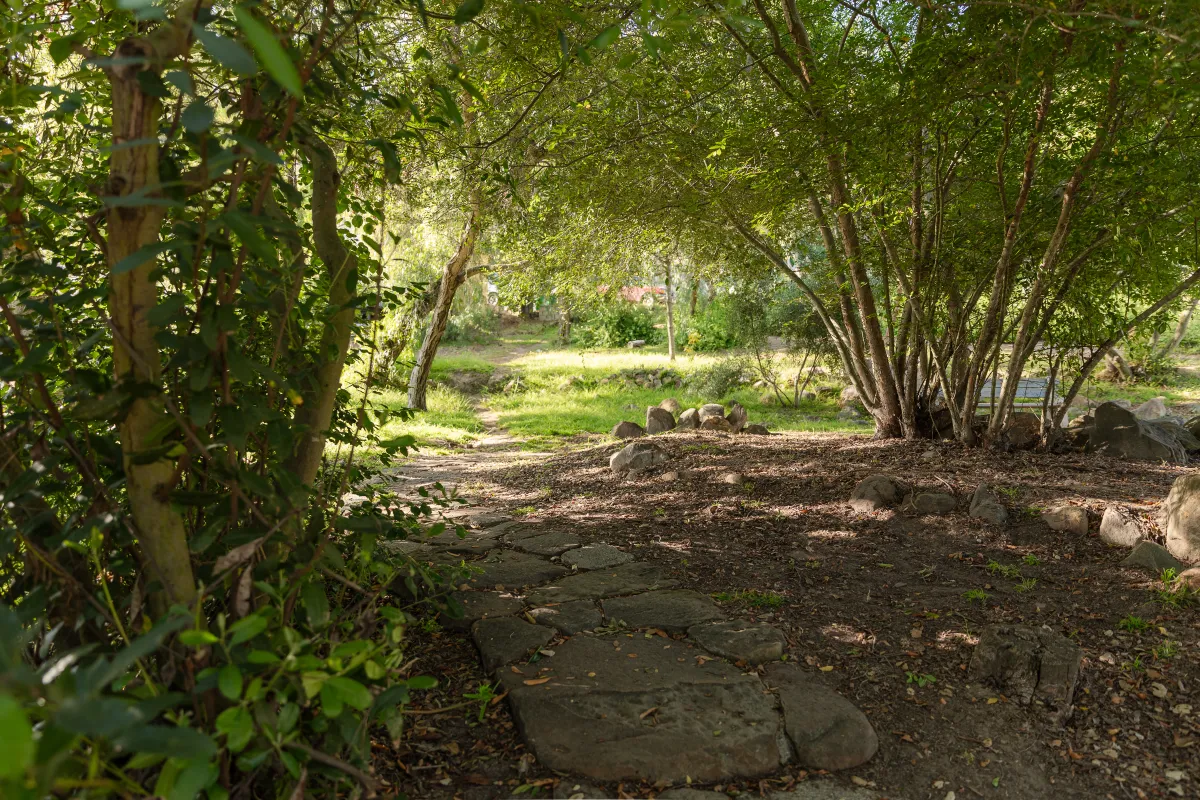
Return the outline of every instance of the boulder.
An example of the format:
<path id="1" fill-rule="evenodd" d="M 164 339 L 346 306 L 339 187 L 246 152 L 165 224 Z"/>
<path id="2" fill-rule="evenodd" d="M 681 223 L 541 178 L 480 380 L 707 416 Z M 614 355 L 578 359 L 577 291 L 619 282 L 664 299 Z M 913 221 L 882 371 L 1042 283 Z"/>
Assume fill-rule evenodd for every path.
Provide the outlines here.
<path id="1" fill-rule="evenodd" d="M 698 410 L 699 420 L 700 424 L 712 417 L 724 417 L 725 412 L 723 404 L 703 404 Z"/>
<path id="2" fill-rule="evenodd" d="M 888 475 L 878 474 L 865 478 L 856 485 L 851 495 L 849 503 L 852 509 L 861 513 L 871 512 L 893 507 L 901 502 L 907 492 L 907 488 L 902 482 Z"/>
<path id="3" fill-rule="evenodd" d="M 1184 427 L 1188 429 L 1188 431 L 1199 438 L 1200 438 L 1200 416 L 1193 416 L 1184 423 Z"/>
<path id="4" fill-rule="evenodd" d="M 1141 569 L 1155 577 L 1159 576 L 1164 569 L 1173 569 L 1178 573 L 1184 569 L 1184 565 L 1178 560 L 1164 547 L 1154 542 L 1145 540 L 1138 543 L 1128 557 L 1121 562 L 1122 566 L 1126 566 Z"/>
<path id="5" fill-rule="evenodd" d="M 636 423 L 628 421 L 623 421 L 619 423 L 610 431 L 610 435 L 616 438 L 624 440 L 637 438 L 645 435 L 645 431 L 641 426 Z"/>
<path id="6" fill-rule="evenodd" d="M 1100 539 L 1111 546 L 1119 546 L 1131 548 L 1138 544 L 1144 537 L 1142 528 L 1136 516 L 1126 510 L 1111 506 L 1105 510 L 1101 521 L 1099 532 Z"/>
<path id="7" fill-rule="evenodd" d="M 644 347 L 647 341 L 643 339 L 639 339 L 637 340 L 632 340 L 628 341 L 626 346 L 631 349 L 636 349 Z"/>
<path id="8" fill-rule="evenodd" d="M 1164 507 L 1166 515 L 1166 548 L 1174 556 L 1184 562 L 1191 563 L 1200 562 L 1200 474 L 1189 474 L 1177 478 L 1173 484 Z"/>
<path id="9" fill-rule="evenodd" d="M 1200 450 L 1200 440 L 1186 427 L 1175 419 L 1166 417 L 1150 421 L 1146 423 L 1175 439 L 1185 451 L 1192 452 Z"/>
<path id="10" fill-rule="evenodd" d="M 732 432 L 733 428 L 729 421 L 723 417 L 719 416 L 714 416 L 703 420 L 700 425 L 700 429 L 704 430 L 724 432 Z"/>
<path id="11" fill-rule="evenodd" d="M 689 408 L 684 410 L 679 414 L 677 422 L 677 427 L 684 429 L 694 429 L 699 427 L 700 422 L 698 409 L 694 408 Z"/>
<path id="12" fill-rule="evenodd" d="M 861 401 L 857 389 L 852 385 L 848 385 L 841 390 L 839 397 L 839 406 L 844 407 L 862 406 Z"/>
<path id="13" fill-rule="evenodd" d="M 658 407 L 648 407 L 646 413 L 646 432 L 651 435 L 665 432 L 674 429 L 676 425 L 675 420 L 671 412 Z"/>
<path id="14" fill-rule="evenodd" d="M 783 712 L 785 730 L 795 749 L 797 763 L 806 769 L 835 771 L 859 766 L 872 758 L 878 747 L 878 738 L 866 716 L 850 702 L 812 677 L 806 675 L 791 665 L 774 664 L 768 666 L 764 680 L 768 686 L 777 691 Z"/>
<path id="15" fill-rule="evenodd" d="M 1164 397 L 1155 397 L 1139 405 L 1133 409 L 1133 413 L 1140 419 L 1147 420 L 1153 420 L 1161 418 L 1168 414 Z"/>
<path id="16" fill-rule="evenodd" d="M 1060 506 L 1043 512 L 1041 516 L 1043 520 L 1048 526 L 1052 530 L 1080 535 L 1086 535 L 1089 527 L 1088 511 L 1082 507 L 1072 506 Z"/>
<path id="17" fill-rule="evenodd" d="M 1003 434 L 1008 443 L 1015 449 L 1027 449 L 1035 447 L 1041 440 L 1042 421 L 1037 415 L 1030 412 L 1019 412 L 1011 414 L 1004 428 Z"/>
<path id="18" fill-rule="evenodd" d="M 756 424 L 750 424 L 744 427 L 741 432 L 745 434 L 760 435 L 769 435 L 769 431 L 765 425 L 754 423 Z"/>
<path id="19" fill-rule="evenodd" d="M 943 514 L 953 512 L 957 506 L 957 500 L 955 496 L 947 493 L 931 492 L 922 492 L 912 497 L 912 508 L 920 514 Z"/>
<path id="20" fill-rule="evenodd" d="M 1065 637 L 1047 628 L 1012 625 L 993 625 L 984 629 L 970 661 L 968 678 L 993 687 L 1025 705 L 1036 701 L 1055 710 L 1060 721 L 1069 715 L 1078 678 L 1082 655 L 1081 649 Z"/>
<path id="21" fill-rule="evenodd" d="M 489 386 L 490 377 L 489 373 L 471 370 L 455 370 L 446 376 L 445 381 L 450 387 L 464 394 L 479 394 L 484 388 Z"/>
<path id="22" fill-rule="evenodd" d="M 682 410 L 681 404 L 674 398 L 665 398 L 660 403 L 658 407 L 676 416 L 680 414 Z"/>
<path id="23" fill-rule="evenodd" d="M 863 422 L 864 418 L 856 406 L 847 406 L 839 411 L 836 416 L 837 420 L 845 422 Z"/>
<path id="24" fill-rule="evenodd" d="M 1176 587 L 1185 587 L 1194 592 L 1200 593 L 1200 567 L 1191 567 L 1179 574 L 1176 580 Z"/>
<path id="25" fill-rule="evenodd" d="M 638 472 L 669 461 L 669 455 L 662 447 L 652 442 L 644 441 L 635 441 L 613 454 L 610 458 L 609 467 L 614 473 Z"/>
<path id="26" fill-rule="evenodd" d="M 811 402 L 817 400 L 817 394 L 810 390 L 805 390 L 800 392 L 799 399 L 802 401 Z"/>
<path id="27" fill-rule="evenodd" d="M 987 484 L 981 484 L 974 493 L 969 509 L 969 514 L 972 518 L 979 519 L 992 524 L 1001 525 L 1006 524 L 1008 520 L 1008 513 L 1005 505 L 1001 504 Z"/>
<path id="28" fill-rule="evenodd" d="M 1096 408 L 1095 421 L 1090 433 L 1088 447 L 1090 451 L 1131 459 L 1182 464 L 1187 464 L 1187 453 L 1174 437 L 1155 426 L 1138 419 L 1132 412 L 1123 408 L 1114 402 L 1107 402 Z"/>
<path id="29" fill-rule="evenodd" d="M 739 432 L 746 426 L 748 419 L 748 415 L 745 408 L 735 401 L 731 405 L 731 407 L 726 419 L 730 424 L 734 433 Z"/>

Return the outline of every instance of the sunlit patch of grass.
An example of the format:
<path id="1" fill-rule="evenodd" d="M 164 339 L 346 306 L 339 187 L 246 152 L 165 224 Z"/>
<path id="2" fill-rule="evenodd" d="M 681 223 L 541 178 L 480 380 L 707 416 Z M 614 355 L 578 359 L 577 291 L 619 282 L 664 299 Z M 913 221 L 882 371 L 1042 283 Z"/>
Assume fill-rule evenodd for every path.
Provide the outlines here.
<path id="1" fill-rule="evenodd" d="M 739 602 L 754 608 L 779 608 L 785 603 L 785 597 L 779 593 L 772 591 L 763 592 L 751 589 L 732 592 L 717 592 L 711 596 L 719 602 Z"/>
<path id="2" fill-rule="evenodd" d="M 412 419 L 404 421 L 398 419 L 388 422 L 380 431 L 380 438 L 385 440 L 405 433 L 415 436 L 417 447 L 423 451 L 449 445 L 463 446 L 483 437 L 484 427 L 469 398 L 448 387 L 432 387 L 427 392 L 428 411 L 416 413 Z M 407 401 L 405 392 L 401 390 L 387 390 L 376 396 L 376 401 L 391 408 L 404 408 Z"/>

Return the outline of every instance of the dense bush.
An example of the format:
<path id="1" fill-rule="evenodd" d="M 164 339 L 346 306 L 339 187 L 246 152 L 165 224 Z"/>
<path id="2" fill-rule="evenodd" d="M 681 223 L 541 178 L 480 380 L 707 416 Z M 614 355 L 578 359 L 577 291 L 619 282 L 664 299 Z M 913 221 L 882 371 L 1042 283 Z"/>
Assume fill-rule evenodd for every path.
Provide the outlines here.
<path id="1" fill-rule="evenodd" d="M 729 300 L 725 298 L 714 298 L 698 313 L 686 322 L 683 339 L 685 352 L 717 352 L 740 344 L 742 339 L 736 326 L 736 319 Z"/>
<path id="2" fill-rule="evenodd" d="M 653 316 L 650 310 L 641 306 L 623 302 L 617 302 L 598 307 L 573 325 L 571 333 L 573 343 L 585 347 L 610 348 L 623 347 L 630 341 L 642 339 L 651 344 L 659 339 L 659 332 L 654 326 Z"/>
<path id="3" fill-rule="evenodd" d="M 487 306 L 472 306 L 451 316 L 442 340 L 445 344 L 481 344 L 493 340 L 499 329 L 500 319 L 495 309 Z"/>
<path id="4" fill-rule="evenodd" d="M 728 357 L 713 364 L 695 370 L 687 376 L 686 383 L 689 392 L 705 399 L 706 402 L 715 402 L 724 400 L 748 380 L 749 371 L 745 359 L 738 357 Z"/>

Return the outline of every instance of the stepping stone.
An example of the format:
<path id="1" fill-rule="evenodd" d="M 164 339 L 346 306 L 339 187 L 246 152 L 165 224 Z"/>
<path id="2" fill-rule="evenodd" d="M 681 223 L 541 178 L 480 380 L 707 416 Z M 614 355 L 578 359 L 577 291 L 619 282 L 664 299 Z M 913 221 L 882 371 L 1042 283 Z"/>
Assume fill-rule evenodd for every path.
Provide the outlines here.
<path id="1" fill-rule="evenodd" d="M 582 599 L 598 599 L 642 592 L 655 589 L 672 588 L 678 586 L 678 581 L 665 577 L 658 567 L 644 562 L 634 562 L 611 569 L 598 570 L 561 578 L 551 585 L 531 593 L 526 600 L 533 605 L 544 605 Z"/>
<path id="2" fill-rule="evenodd" d="M 582 631 L 594 629 L 602 624 L 604 618 L 592 600 L 576 600 L 555 605 L 533 609 L 530 613 L 538 623 L 551 626 L 568 635 L 573 635 Z"/>
<path id="3" fill-rule="evenodd" d="M 659 800 L 729 800 L 729 796 L 723 793 L 701 790 L 690 788 L 678 788 L 669 790 L 658 795 Z"/>
<path id="4" fill-rule="evenodd" d="M 485 512 L 470 515 L 469 519 L 472 524 L 480 528 L 489 529 L 504 523 L 513 522 L 512 517 L 505 514 Z"/>
<path id="5" fill-rule="evenodd" d="M 768 795 L 766 800 L 880 800 L 882 795 L 864 788 L 843 786 L 832 780 L 815 780 L 811 779 L 795 786 L 792 790 L 784 792 L 775 792 Z"/>
<path id="6" fill-rule="evenodd" d="M 704 651 L 677 641 L 576 636 L 556 648 L 554 656 L 498 674 L 524 739 L 543 767 L 598 781 L 633 781 L 682 783 L 689 779 L 703 783 L 766 775 L 778 770 L 782 759 L 778 746 L 779 718 L 760 680 L 722 661 L 697 659 Z"/>
<path id="7" fill-rule="evenodd" d="M 552 795 L 553 800 L 606 800 L 611 797 L 612 792 L 607 792 L 588 783 L 575 781 L 568 779 L 562 779 L 555 788 Z"/>
<path id="8" fill-rule="evenodd" d="M 524 659 L 530 652 L 542 647 L 553 638 L 554 632 L 549 628 L 531 624 L 515 617 L 497 617 L 479 620 L 472 627 L 472 636 L 480 653 L 484 669 L 490 672 L 505 664 Z"/>
<path id="9" fill-rule="evenodd" d="M 788 665 L 768 665 L 765 679 L 768 686 L 777 690 L 783 711 L 785 730 L 795 749 L 797 763 L 804 768 L 834 771 L 859 766 L 872 758 L 878 747 L 877 735 L 863 713 L 847 700 L 815 679 Z"/>
<path id="10" fill-rule="evenodd" d="M 633 628 L 658 628 L 673 633 L 681 633 L 700 623 L 726 618 L 724 612 L 707 596 L 689 589 L 671 589 L 606 600 L 603 604 L 605 616 L 611 620 L 620 620 Z"/>
<path id="11" fill-rule="evenodd" d="M 493 588 L 497 587 L 516 588 L 540 584 L 567 574 L 568 570 L 537 556 L 510 551 L 501 551 L 481 561 L 472 563 L 472 567 L 480 568 L 483 572 L 471 576 L 469 582 L 473 588 Z"/>
<path id="12" fill-rule="evenodd" d="M 439 617 L 444 628 L 455 630 L 467 630 L 477 621 L 484 618 L 510 616 L 520 613 L 524 606 L 520 599 L 511 595 L 497 592 L 476 591 L 454 592 L 451 596 L 463 606 L 463 618 L 454 619 L 444 612 Z"/>
<path id="13" fill-rule="evenodd" d="M 737 661 L 744 661 L 752 665 L 757 665 L 778 660 L 782 657 L 786 641 L 783 633 L 770 625 L 738 620 L 705 623 L 691 627 L 687 632 L 689 638 L 710 652 Z"/>
<path id="14" fill-rule="evenodd" d="M 501 545 L 495 538 L 469 534 L 461 539 L 452 531 L 447 531 L 440 535 L 426 540 L 429 546 L 440 551 L 463 554 L 484 554 L 497 548 Z"/>
<path id="15" fill-rule="evenodd" d="M 513 544 L 516 549 L 526 552 L 546 556 L 555 556 L 573 548 L 579 547 L 581 543 L 577 536 L 566 532 L 558 531 L 521 539 Z"/>
<path id="16" fill-rule="evenodd" d="M 595 544 L 581 547 L 564 553 L 561 559 L 563 564 L 582 570 L 604 569 L 621 565 L 633 561 L 633 555 L 607 544 Z"/>

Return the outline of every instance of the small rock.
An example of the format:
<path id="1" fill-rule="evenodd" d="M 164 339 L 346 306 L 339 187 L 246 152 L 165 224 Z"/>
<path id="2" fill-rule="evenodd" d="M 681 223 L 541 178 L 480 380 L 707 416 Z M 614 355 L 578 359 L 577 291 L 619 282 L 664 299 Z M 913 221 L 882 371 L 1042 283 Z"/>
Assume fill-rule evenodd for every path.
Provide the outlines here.
<path id="1" fill-rule="evenodd" d="M 579 782 L 568 779 L 563 779 L 556 786 L 552 795 L 552 800 L 606 800 L 612 796 L 612 792 L 607 792 L 587 783 Z"/>
<path id="2" fill-rule="evenodd" d="M 583 631 L 595 629 L 603 623 L 603 617 L 593 601 L 587 600 L 576 600 L 550 606 L 535 608 L 530 611 L 530 615 L 541 625 L 548 625 L 567 635 L 574 635 Z"/>
<path id="3" fill-rule="evenodd" d="M 676 425 L 675 419 L 670 412 L 658 407 L 648 407 L 646 413 L 646 432 L 652 435 L 662 433 L 674 429 Z"/>
<path id="4" fill-rule="evenodd" d="M 1165 402 L 1165 397 L 1155 397 L 1134 408 L 1133 412 L 1139 419 L 1148 420 L 1155 420 L 1167 415 L 1168 411 Z"/>
<path id="5" fill-rule="evenodd" d="M 906 493 L 906 487 L 898 480 L 888 475 L 878 474 L 867 477 L 858 483 L 852 493 L 849 503 L 852 509 L 861 513 L 873 512 L 894 506 L 901 502 Z"/>
<path id="6" fill-rule="evenodd" d="M 972 518 L 979 519 L 992 524 L 999 525 L 1007 524 L 1008 518 L 1007 509 L 996 498 L 987 484 L 981 484 L 974 493 L 969 510 L 969 514 Z"/>
<path id="7" fill-rule="evenodd" d="M 699 624 L 690 628 L 687 632 L 689 638 L 708 651 L 735 661 L 744 661 L 752 665 L 756 665 L 780 660 L 787 640 L 779 630 L 767 624 L 750 622 L 745 620 L 732 620 Z"/>
<path id="8" fill-rule="evenodd" d="M 719 479 L 721 483 L 738 486 L 740 486 L 745 482 L 745 478 L 741 473 L 733 472 L 726 472 L 721 475 Z"/>
<path id="9" fill-rule="evenodd" d="M 677 422 L 677 427 L 684 429 L 694 429 L 699 427 L 700 423 L 698 409 L 694 408 L 689 408 L 682 411 L 679 415 Z"/>
<path id="10" fill-rule="evenodd" d="M 1099 531 L 1100 539 L 1111 546 L 1118 546 L 1132 548 L 1144 538 L 1141 526 L 1136 516 L 1123 509 L 1111 505 L 1105 511 L 1100 524 Z"/>
<path id="11" fill-rule="evenodd" d="M 1186 587 L 1195 592 L 1200 592 L 1200 567 L 1191 567 L 1179 574 L 1177 578 L 1177 585 Z"/>
<path id="12" fill-rule="evenodd" d="M 678 416 L 682 410 L 681 404 L 674 398 L 669 397 L 664 399 L 660 402 L 659 407 L 666 411 L 674 416 Z"/>
<path id="13" fill-rule="evenodd" d="M 607 544 L 592 544 L 565 552 L 560 559 L 563 564 L 583 570 L 603 569 L 620 565 L 632 561 L 633 557 L 629 553 Z"/>
<path id="14" fill-rule="evenodd" d="M 609 464 L 611 470 L 616 473 L 633 472 L 638 472 L 666 462 L 669 458 L 667 452 L 660 446 L 652 442 L 640 441 L 635 441 L 611 456 Z"/>
<path id="15" fill-rule="evenodd" d="M 659 480 L 665 483 L 675 483 L 681 478 L 680 471 L 672 470 L 665 472 L 659 476 Z"/>
<path id="16" fill-rule="evenodd" d="M 705 430 L 724 432 L 732 432 L 732 425 L 723 417 L 710 417 L 701 422 L 700 429 Z"/>
<path id="17" fill-rule="evenodd" d="M 726 417 L 734 433 L 740 432 L 745 426 L 748 420 L 748 415 L 745 408 L 735 401 L 731 405 L 730 411 Z"/>
<path id="18" fill-rule="evenodd" d="M 912 505 L 915 511 L 922 514 L 943 514 L 953 512 L 957 507 L 957 500 L 955 496 L 947 493 L 931 492 L 925 492 L 915 495 L 912 499 Z"/>
<path id="19" fill-rule="evenodd" d="M 858 766 L 870 760 L 878 748 L 877 736 L 870 723 L 860 710 L 840 695 L 790 665 L 774 664 L 767 667 L 765 682 L 772 688 L 777 690 L 783 711 L 785 730 L 795 749 L 798 765 L 808 769 L 841 770 Z"/>
<path id="20" fill-rule="evenodd" d="M 705 420 L 714 417 L 724 417 L 725 412 L 723 404 L 705 404 L 698 409 L 699 421 L 702 425 Z"/>
<path id="21" fill-rule="evenodd" d="M 1082 655 L 1080 648 L 1064 636 L 1044 627 L 1040 629 L 1015 625 L 994 625 L 986 627 L 971 658 L 968 674 L 971 679 L 994 687 L 1025 705 L 1036 699 L 1056 709 L 1060 722 L 1069 713 L 1078 678 Z"/>
<path id="22" fill-rule="evenodd" d="M 551 629 L 529 623 L 514 617 L 483 618 L 472 626 L 472 636 L 480 653 L 484 668 L 489 672 L 499 667 L 525 657 L 533 650 L 543 647 L 555 635 Z"/>
<path id="23" fill-rule="evenodd" d="M 636 349 L 644 347 L 646 343 L 646 340 L 639 339 L 627 342 L 627 347 L 631 349 Z"/>
<path id="24" fill-rule="evenodd" d="M 1178 560 L 1164 547 L 1154 542 L 1143 540 L 1136 545 L 1131 553 L 1121 562 L 1123 566 L 1139 568 L 1149 572 L 1153 577 L 1158 577 L 1164 569 L 1173 569 L 1180 573 L 1185 566 Z"/>
<path id="25" fill-rule="evenodd" d="M 1200 475 L 1191 474 L 1178 477 L 1174 482 L 1164 506 L 1166 517 L 1166 546 L 1172 555 L 1185 562 L 1192 563 L 1200 561 Z"/>
<path id="26" fill-rule="evenodd" d="M 1070 533 L 1078 535 L 1087 535 L 1089 527 L 1089 521 L 1087 509 L 1076 506 L 1058 506 L 1042 513 L 1042 519 L 1051 530 Z"/>
<path id="27" fill-rule="evenodd" d="M 610 431 L 610 435 L 616 438 L 624 440 L 638 438 L 645 435 L 645 431 L 641 426 L 636 423 L 628 421 L 621 421 Z"/>
<path id="28" fill-rule="evenodd" d="M 769 431 L 764 424 L 754 423 L 745 426 L 741 431 L 743 434 L 762 435 L 769 435 Z"/>

